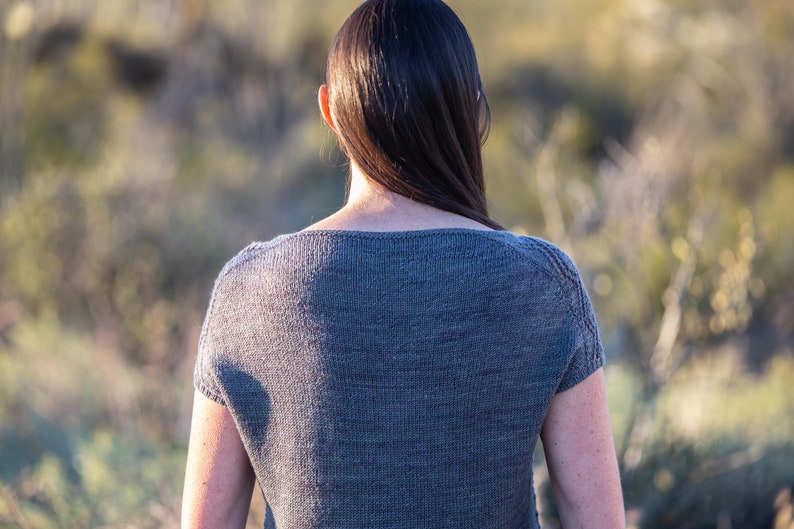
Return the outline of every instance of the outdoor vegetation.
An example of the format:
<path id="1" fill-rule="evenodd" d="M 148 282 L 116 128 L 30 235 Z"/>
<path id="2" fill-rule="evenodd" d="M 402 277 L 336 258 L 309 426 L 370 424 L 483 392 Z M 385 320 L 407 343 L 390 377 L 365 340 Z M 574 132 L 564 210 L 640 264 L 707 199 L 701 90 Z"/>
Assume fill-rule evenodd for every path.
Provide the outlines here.
<path id="1" fill-rule="evenodd" d="M 338 208 L 344 198 L 344 160 L 315 106 L 330 39 L 357 0 L 0 0 L 0 527 L 20 529 L 81 528 L 176 528 L 178 519 L 192 396 L 191 376 L 197 338 L 213 281 L 224 262 L 250 242 L 301 228 Z M 794 3 L 789 0 L 460 0 L 451 2 L 469 27 L 478 50 L 494 123 L 485 151 L 492 214 L 509 229 L 548 238 L 566 250 L 580 267 L 594 302 L 608 357 L 607 379 L 630 526 L 645 529 L 794 529 Z M 544 527 L 558 527 L 540 452 L 537 461 Z M 250 527 L 261 526 L 262 502 L 256 493 Z"/>

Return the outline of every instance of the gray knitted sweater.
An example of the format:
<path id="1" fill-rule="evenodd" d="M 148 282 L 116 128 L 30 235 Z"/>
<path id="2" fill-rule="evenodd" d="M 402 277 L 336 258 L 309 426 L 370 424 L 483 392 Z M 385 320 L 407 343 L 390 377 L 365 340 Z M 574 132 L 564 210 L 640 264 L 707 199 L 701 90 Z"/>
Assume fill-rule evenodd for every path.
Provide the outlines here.
<path id="1" fill-rule="evenodd" d="M 532 476 L 532 454 L 552 395 L 575 385 L 603 365 L 604 359 L 593 311 L 576 269 L 561 251 L 545 241 L 501 231 L 438 229 L 401 232 L 308 231 L 285 235 L 249 246 L 227 264 L 217 279 L 201 335 L 194 384 L 207 397 L 230 408 L 267 503 L 265 527 L 283 529 L 513 529 L 538 527 Z"/>

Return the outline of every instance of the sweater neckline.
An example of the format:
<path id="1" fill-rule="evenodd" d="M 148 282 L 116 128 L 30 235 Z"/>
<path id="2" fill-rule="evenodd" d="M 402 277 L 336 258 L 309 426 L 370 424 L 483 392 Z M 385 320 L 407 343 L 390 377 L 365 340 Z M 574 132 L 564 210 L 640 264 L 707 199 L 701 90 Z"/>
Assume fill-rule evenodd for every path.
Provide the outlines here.
<path id="1" fill-rule="evenodd" d="M 403 238 L 419 238 L 446 235 L 475 235 L 489 237 L 489 236 L 511 234 L 509 230 L 487 230 L 475 228 L 455 227 L 442 227 L 438 228 L 427 228 L 407 230 L 395 230 L 381 231 L 336 229 L 315 229 L 298 231 L 277 236 L 277 240 L 295 237 L 319 237 L 323 236 L 380 239 Z"/>

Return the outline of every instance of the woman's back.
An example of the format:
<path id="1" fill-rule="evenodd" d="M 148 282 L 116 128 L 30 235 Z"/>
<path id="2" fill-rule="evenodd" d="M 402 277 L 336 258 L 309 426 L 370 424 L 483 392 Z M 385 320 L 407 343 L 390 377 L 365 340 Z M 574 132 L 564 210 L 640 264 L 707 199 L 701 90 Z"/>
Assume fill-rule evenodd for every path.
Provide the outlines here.
<path id="1" fill-rule="evenodd" d="M 284 529 L 318 527 L 463 527 L 520 528 L 537 526 L 532 478 L 532 454 L 549 404 L 556 393 L 574 386 L 604 364 L 593 313 L 575 269 L 560 251 L 544 241 L 503 232 L 453 228 L 395 232 L 305 231 L 250 246 L 227 265 L 217 281 L 203 333 L 196 370 L 196 385 L 203 394 L 230 409 L 268 504 L 266 526 Z"/>
<path id="2" fill-rule="evenodd" d="M 341 210 L 303 231 L 249 247 L 226 266 L 217 282 L 201 337 L 195 377 L 196 392 L 183 502 L 184 527 L 244 527 L 255 478 L 267 499 L 266 527 L 284 529 L 421 529 L 446 528 L 509 529 L 538 527 L 532 479 L 532 453 L 540 435 L 563 526 L 611 529 L 623 527 L 623 506 L 603 381 L 603 355 L 591 307 L 576 270 L 565 255 L 548 243 L 507 233 L 487 213 L 481 150 L 490 119 L 472 42 L 458 16 L 440 0 L 366 0 L 342 25 L 329 50 L 326 83 L 317 92 L 320 110 L 350 162 L 348 197 Z"/>

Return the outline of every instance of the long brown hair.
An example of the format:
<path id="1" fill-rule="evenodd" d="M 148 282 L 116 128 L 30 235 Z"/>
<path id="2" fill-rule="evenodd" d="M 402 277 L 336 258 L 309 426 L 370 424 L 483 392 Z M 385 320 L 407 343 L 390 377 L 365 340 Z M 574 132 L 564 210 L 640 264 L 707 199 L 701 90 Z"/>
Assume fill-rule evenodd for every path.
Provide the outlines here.
<path id="1" fill-rule="evenodd" d="M 453 11 L 440 0 L 367 0 L 342 25 L 331 46 L 326 74 L 331 108 L 342 150 L 360 167 L 364 174 L 386 189 L 437 208 L 462 215 L 497 229 L 502 228 L 488 216 L 484 185 L 481 149 L 490 128 L 490 111 L 483 91 L 474 48 L 465 27 Z"/>

